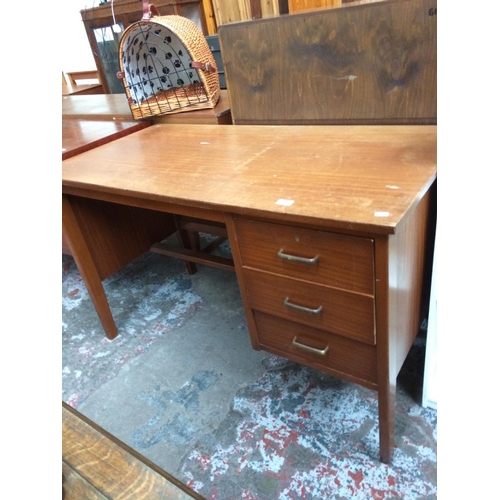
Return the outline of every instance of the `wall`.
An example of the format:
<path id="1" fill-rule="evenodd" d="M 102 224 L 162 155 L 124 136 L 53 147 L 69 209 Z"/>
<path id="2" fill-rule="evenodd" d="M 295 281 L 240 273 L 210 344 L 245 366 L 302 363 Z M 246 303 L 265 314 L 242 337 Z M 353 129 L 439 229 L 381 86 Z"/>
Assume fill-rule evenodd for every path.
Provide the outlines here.
<path id="1" fill-rule="evenodd" d="M 58 30 L 60 30 L 60 39 L 69 41 L 60 45 L 60 59 L 61 71 L 66 72 L 96 68 L 94 60 L 80 14 L 80 10 L 91 8 L 99 4 L 98 0 L 91 1 L 87 0 L 66 0 L 59 2 L 58 15 L 65 21 L 59 25 Z"/>

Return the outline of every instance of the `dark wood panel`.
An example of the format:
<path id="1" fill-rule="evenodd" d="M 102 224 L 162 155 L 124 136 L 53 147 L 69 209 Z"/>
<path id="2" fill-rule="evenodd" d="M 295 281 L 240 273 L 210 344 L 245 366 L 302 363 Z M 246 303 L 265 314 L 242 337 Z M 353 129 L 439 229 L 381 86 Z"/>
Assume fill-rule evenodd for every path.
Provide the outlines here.
<path id="1" fill-rule="evenodd" d="M 234 124 L 327 124 L 346 124 L 371 123 L 390 124 L 435 124 L 437 115 L 437 31 L 436 0 L 388 0 L 383 2 L 347 5 L 329 9 L 318 9 L 291 15 L 224 25 L 218 29 Z"/>

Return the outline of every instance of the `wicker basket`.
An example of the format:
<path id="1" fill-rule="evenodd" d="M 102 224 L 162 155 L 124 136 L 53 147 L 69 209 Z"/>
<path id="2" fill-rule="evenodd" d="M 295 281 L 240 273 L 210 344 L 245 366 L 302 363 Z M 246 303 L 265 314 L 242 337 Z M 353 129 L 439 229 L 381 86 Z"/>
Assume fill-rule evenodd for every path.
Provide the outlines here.
<path id="1" fill-rule="evenodd" d="M 194 22 L 184 17 L 176 15 L 160 16 L 151 14 L 157 12 L 154 6 L 144 3 L 145 12 L 142 20 L 129 26 L 124 32 L 119 47 L 120 71 L 117 76 L 122 79 L 132 114 L 135 119 L 147 118 L 160 115 L 207 108 L 214 108 L 218 101 L 220 93 L 219 78 L 215 61 L 204 35 Z"/>

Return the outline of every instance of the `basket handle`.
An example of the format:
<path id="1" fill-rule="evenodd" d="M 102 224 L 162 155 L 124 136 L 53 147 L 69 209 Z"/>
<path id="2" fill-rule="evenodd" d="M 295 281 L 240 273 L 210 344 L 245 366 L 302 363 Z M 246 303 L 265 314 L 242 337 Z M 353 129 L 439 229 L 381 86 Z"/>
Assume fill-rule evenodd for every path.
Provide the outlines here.
<path id="1" fill-rule="evenodd" d="M 211 63 L 209 62 L 204 63 L 200 62 L 193 61 L 191 64 L 192 67 L 197 69 L 201 69 L 208 72 L 213 73 L 217 71 Z"/>
<path id="2" fill-rule="evenodd" d="M 149 0 L 143 0 L 143 15 L 142 20 L 145 21 L 149 20 L 153 16 L 158 16 L 160 15 L 158 10 L 157 9 L 154 5 L 149 3 Z"/>

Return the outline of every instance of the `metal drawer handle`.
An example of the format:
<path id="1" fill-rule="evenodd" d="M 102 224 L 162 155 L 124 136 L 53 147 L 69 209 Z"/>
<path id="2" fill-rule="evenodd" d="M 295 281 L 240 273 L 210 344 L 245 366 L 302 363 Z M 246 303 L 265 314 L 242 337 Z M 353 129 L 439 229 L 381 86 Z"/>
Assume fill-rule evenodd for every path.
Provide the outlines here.
<path id="1" fill-rule="evenodd" d="M 323 307 L 320 305 L 318 308 L 314 309 L 309 308 L 295 304 L 291 302 L 290 301 L 288 296 L 284 300 L 284 305 L 292 309 L 311 314 L 317 315 L 321 313 Z"/>
<path id="2" fill-rule="evenodd" d="M 329 349 L 328 345 L 323 349 L 322 350 L 311 347 L 297 342 L 297 336 L 295 336 L 292 341 L 292 345 L 297 348 L 305 351 L 311 353 L 322 356 L 326 355 Z"/>
<path id="3" fill-rule="evenodd" d="M 283 249 L 280 249 L 277 254 L 279 258 L 289 261 L 294 262 L 301 263 L 309 265 L 312 265 L 317 263 L 319 259 L 319 255 L 314 256 L 316 257 L 310 258 L 305 258 L 292 255 L 284 253 Z"/>

